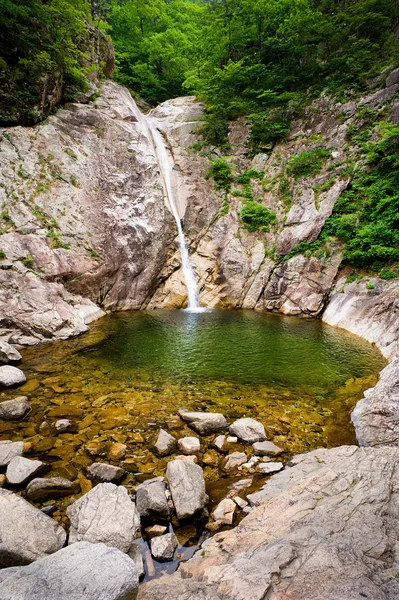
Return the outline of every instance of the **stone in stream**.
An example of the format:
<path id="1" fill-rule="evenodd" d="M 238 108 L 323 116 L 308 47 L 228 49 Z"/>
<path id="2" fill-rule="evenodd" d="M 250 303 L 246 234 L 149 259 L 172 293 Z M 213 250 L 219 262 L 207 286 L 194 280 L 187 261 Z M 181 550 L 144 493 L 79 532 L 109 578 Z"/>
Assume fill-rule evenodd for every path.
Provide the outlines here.
<path id="1" fill-rule="evenodd" d="M 272 442 L 268 441 L 264 441 L 260 442 L 256 442 L 252 445 L 255 455 L 260 456 L 276 456 L 282 453 L 283 450 Z"/>
<path id="2" fill-rule="evenodd" d="M 187 422 L 189 426 L 201 435 L 209 435 L 226 431 L 228 427 L 227 421 L 223 415 L 219 413 L 217 413 L 187 412 L 189 411 L 179 410 L 179 415 L 183 421 Z"/>
<path id="3" fill-rule="evenodd" d="M 23 371 L 15 367 L 6 365 L 0 367 L 0 386 L 9 387 L 21 384 L 26 382 L 26 377 L 23 372 Z"/>
<path id="4" fill-rule="evenodd" d="M 22 456 L 24 449 L 24 442 L 13 442 L 10 440 L 4 440 L 0 442 L 0 466 L 7 466 L 15 456 Z"/>
<path id="5" fill-rule="evenodd" d="M 158 456 L 166 456 L 172 454 L 176 450 L 177 442 L 175 438 L 167 432 L 161 428 L 159 432 L 157 440 L 154 446 Z"/>
<path id="6" fill-rule="evenodd" d="M 159 480 L 144 483 L 139 486 L 136 491 L 136 506 L 141 518 L 150 518 L 154 520 L 158 520 L 165 521 L 169 520 L 170 514 L 168 503 L 165 493 L 166 489 L 165 483 Z"/>
<path id="7" fill-rule="evenodd" d="M 89 479 L 96 480 L 96 479 L 105 482 L 117 482 L 121 480 L 126 474 L 125 470 L 121 468 L 116 466 L 103 463 L 93 463 L 87 470 L 87 475 Z"/>
<path id="8" fill-rule="evenodd" d="M 28 459 L 21 456 L 15 456 L 7 466 L 6 475 L 7 482 L 12 485 L 21 485 L 25 483 L 30 479 L 42 471 L 47 466 L 41 461 Z"/>
<path id="9" fill-rule="evenodd" d="M 226 436 L 224 435 L 218 435 L 214 440 L 212 444 L 218 451 L 223 452 L 227 451 L 226 447 L 225 449 L 226 441 Z"/>
<path id="10" fill-rule="evenodd" d="M 243 442 L 248 443 L 252 443 L 266 440 L 266 436 L 264 426 L 259 422 L 251 418 L 242 418 L 235 421 L 229 428 L 230 433 L 239 438 Z"/>
<path id="11" fill-rule="evenodd" d="M 232 471 L 236 469 L 247 461 L 247 457 L 245 453 L 241 452 L 234 452 L 227 456 L 224 462 L 223 467 L 223 471 Z"/>
<path id="12" fill-rule="evenodd" d="M 164 562 L 173 560 L 174 553 L 178 546 L 178 542 L 176 536 L 173 534 L 169 533 L 164 535 L 152 538 L 150 543 L 151 549 L 151 553 L 154 559 L 160 562 Z"/>
<path id="13" fill-rule="evenodd" d="M 98 485 L 68 507 L 66 513 L 70 520 L 69 545 L 81 541 L 87 541 L 95 543 L 102 542 L 109 546 L 113 546 L 124 552 L 128 552 L 140 525 L 140 518 L 135 505 L 129 496 L 126 488 L 109 483 L 103 483 Z"/>
<path id="14" fill-rule="evenodd" d="M 55 424 L 55 428 L 58 433 L 60 433 L 66 431 L 72 427 L 73 426 L 72 422 L 68 419 L 59 419 Z"/>
<path id="15" fill-rule="evenodd" d="M 81 542 L 62 549 L 17 571 L 0 584 L 0 599 L 6 600 L 135 600 L 138 588 L 138 574 L 134 561 L 116 548 L 111 548 L 103 544 L 93 544 L 86 542 Z"/>
<path id="16" fill-rule="evenodd" d="M 181 452 L 186 455 L 194 455 L 199 453 L 201 448 L 199 439 L 195 437 L 188 436 L 178 440 L 178 446 Z"/>
<path id="17" fill-rule="evenodd" d="M 18 420 L 23 418 L 31 409 L 28 399 L 24 396 L 21 396 L 14 399 L 8 400 L 0 403 L 0 418 L 7 421 Z"/>
<path id="18" fill-rule="evenodd" d="M 139 543 L 135 542 L 132 545 L 128 553 L 129 556 L 134 562 L 139 580 L 142 580 L 145 576 L 146 573 L 145 568 L 143 550 Z"/>
<path id="19" fill-rule="evenodd" d="M 213 519 L 217 522 L 223 524 L 227 524 L 231 525 L 234 519 L 234 515 L 237 505 L 233 500 L 229 498 L 225 498 L 219 503 L 215 509 L 212 514 Z"/>
<path id="20" fill-rule="evenodd" d="M 41 512 L 24 499 L 8 490 L 0 489 L 0 566 L 13 566 L 24 565 L 37 560 L 62 548 L 66 539 L 66 534 L 63 528 L 59 526 L 57 522 Z M 0 598 L 3 597 L 0 591 Z"/>
<path id="21" fill-rule="evenodd" d="M 168 528 L 166 526 L 157 524 L 146 528 L 145 531 L 149 538 L 160 536 L 166 533 Z"/>
<path id="22" fill-rule="evenodd" d="M 282 462 L 269 462 L 265 463 L 262 463 L 258 465 L 257 466 L 257 471 L 258 471 L 265 475 L 278 472 L 279 471 L 283 469 L 284 465 Z"/>
<path id="23" fill-rule="evenodd" d="M 14 362 L 19 362 L 22 358 L 21 354 L 11 345 L 4 341 L 0 341 L 0 362 L 5 363 Z"/>
<path id="24" fill-rule="evenodd" d="M 178 459 L 168 462 L 166 474 L 169 483 L 169 487 L 175 508 L 177 517 L 180 520 L 188 518 L 194 515 L 200 511 L 206 506 L 208 499 L 205 490 L 205 481 L 201 467 L 190 460 Z"/>
<path id="25" fill-rule="evenodd" d="M 52 477 L 50 478 L 35 478 L 27 485 L 26 493 L 29 499 L 35 502 L 51 499 L 59 498 L 71 495 L 80 492 L 80 483 L 77 481 L 71 481 L 67 479 L 59 477 Z"/>

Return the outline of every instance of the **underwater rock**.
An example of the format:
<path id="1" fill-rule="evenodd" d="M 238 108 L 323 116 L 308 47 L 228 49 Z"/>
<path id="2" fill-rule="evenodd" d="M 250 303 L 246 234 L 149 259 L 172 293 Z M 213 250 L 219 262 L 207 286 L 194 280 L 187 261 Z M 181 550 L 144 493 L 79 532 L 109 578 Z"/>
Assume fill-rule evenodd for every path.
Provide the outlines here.
<path id="1" fill-rule="evenodd" d="M 0 489 L 0 566 L 13 566 L 24 565 L 37 560 L 62 548 L 66 539 L 66 534 L 56 521 L 44 514 L 24 499 L 8 490 Z M 4 597 L 0 590 L 0 599 Z"/>
<path id="2" fill-rule="evenodd" d="M 70 532 L 68 544 L 73 544 L 80 541 L 101 542 L 117 548 L 123 552 L 128 552 L 140 525 L 140 518 L 135 505 L 129 496 L 126 488 L 109 483 L 103 483 L 98 485 L 68 507 L 66 512 L 70 520 Z"/>
<path id="3" fill-rule="evenodd" d="M 178 440 L 178 446 L 181 452 L 186 455 L 194 455 L 199 453 L 201 448 L 199 438 L 187 436 Z"/>
<path id="4" fill-rule="evenodd" d="M 159 456 L 166 456 L 173 453 L 176 448 L 177 442 L 175 438 L 167 432 L 161 428 L 159 432 L 157 440 L 154 446 L 156 451 Z"/>
<path id="5" fill-rule="evenodd" d="M 73 424 L 72 423 L 69 419 L 59 419 L 55 424 L 55 428 L 58 433 L 60 433 L 66 431 L 71 428 Z"/>
<path id="6" fill-rule="evenodd" d="M 5 366 L 0 366 L 0 386 L 9 387 L 21 384 L 26 382 L 26 377 L 22 370 L 12 366 L 7 365 Z"/>
<path id="7" fill-rule="evenodd" d="M 255 455 L 260 456 L 276 456 L 282 453 L 284 451 L 272 442 L 268 441 L 264 441 L 262 442 L 256 442 L 252 445 Z"/>
<path id="8" fill-rule="evenodd" d="M 21 485 L 25 483 L 44 469 L 46 465 L 41 461 L 28 459 L 21 456 L 15 456 L 7 466 L 6 475 L 7 482 L 12 485 Z"/>
<path id="9" fill-rule="evenodd" d="M 115 461 L 119 460 L 125 456 L 127 450 L 127 446 L 125 444 L 119 443 L 113 443 L 109 449 L 107 455 L 109 460 L 113 460 Z"/>
<path id="10" fill-rule="evenodd" d="M 178 542 L 176 536 L 173 534 L 169 533 L 164 535 L 152 538 L 150 543 L 151 545 L 151 554 L 156 560 L 160 562 L 164 562 L 173 560 L 174 553 L 178 546 Z"/>
<path id="11" fill-rule="evenodd" d="M 103 463 L 94 463 L 87 469 L 87 474 L 89 479 L 96 479 L 100 480 L 104 482 L 115 482 L 119 481 L 126 475 L 126 471 L 121 468 L 116 466 Z"/>
<path id="12" fill-rule="evenodd" d="M 242 441 L 248 443 L 252 443 L 266 440 L 266 436 L 265 431 L 263 424 L 251 418 L 242 418 L 235 421 L 229 428 L 230 433 L 236 436 Z"/>
<path id="13" fill-rule="evenodd" d="M 212 413 L 190 412 L 182 410 L 179 410 L 179 416 L 193 429 L 200 435 L 208 435 L 225 431 L 227 429 L 228 425 L 227 421 L 223 415 L 219 413 Z"/>
<path id="14" fill-rule="evenodd" d="M 7 421 L 18 420 L 23 418 L 31 409 L 30 405 L 26 396 L 21 396 L 14 399 L 8 400 L 0 403 L 0 418 Z"/>
<path id="15" fill-rule="evenodd" d="M 200 511 L 206 506 L 208 499 L 205 490 L 205 481 L 201 467 L 190 460 L 178 459 L 168 462 L 166 474 L 175 508 L 177 517 L 180 520 L 188 518 L 194 515 Z"/>
<path id="16" fill-rule="evenodd" d="M 21 361 L 22 357 L 18 350 L 8 343 L 0 340 L 0 362 L 5 363 L 12 362 L 16 362 Z"/>
<path id="17" fill-rule="evenodd" d="M 232 471 L 236 469 L 247 461 L 247 457 L 245 453 L 241 452 L 234 452 L 227 456 L 224 462 L 223 467 L 223 471 Z"/>
<path id="18" fill-rule="evenodd" d="M 37 478 L 32 480 L 27 486 L 26 493 L 29 499 L 35 502 L 51 499 L 59 498 L 77 493 L 80 491 L 80 485 L 78 481 L 73 482 L 67 479 L 59 477 L 53 477 L 49 478 Z"/>
<path id="19" fill-rule="evenodd" d="M 55 553 L 17 571 L 0 584 L 0 598 L 16 600 L 70 600 L 136 600 L 138 586 L 138 574 L 134 561 L 116 548 L 111 548 L 103 544 L 93 544 L 86 542 L 80 542 L 62 549 Z"/>
<path id="20" fill-rule="evenodd" d="M 164 482 L 158 480 L 147 483 L 149 484 L 144 483 L 139 486 L 136 491 L 136 506 L 141 518 L 151 518 L 155 520 L 169 520 L 170 514 L 168 503 L 165 493 L 166 487 Z"/>
<path id="21" fill-rule="evenodd" d="M 4 440 L 0 442 L 0 466 L 7 466 L 15 456 L 22 456 L 24 449 L 24 443 L 20 441 L 21 442 L 13 442 L 10 440 Z"/>

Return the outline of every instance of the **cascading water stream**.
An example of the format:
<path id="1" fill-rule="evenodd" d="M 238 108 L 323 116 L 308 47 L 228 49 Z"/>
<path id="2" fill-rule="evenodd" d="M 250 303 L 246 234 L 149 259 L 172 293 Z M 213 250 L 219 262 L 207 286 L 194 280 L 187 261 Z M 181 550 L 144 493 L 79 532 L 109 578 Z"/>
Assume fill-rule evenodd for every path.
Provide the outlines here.
<path id="1" fill-rule="evenodd" d="M 169 202 L 170 209 L 176 221 L 182 268 L 187 290 L 188 304 L 187 309 L 195 311 L 200 309 L 198 289 L 190 260 L 185 238 L 173 193 L 170 176 L 170 170 L 169 161 L 164 141 L 155 124 L 148 118 L 142 115 L 146 127 L 153 144 L 163 183 L 164 190 Z"/>

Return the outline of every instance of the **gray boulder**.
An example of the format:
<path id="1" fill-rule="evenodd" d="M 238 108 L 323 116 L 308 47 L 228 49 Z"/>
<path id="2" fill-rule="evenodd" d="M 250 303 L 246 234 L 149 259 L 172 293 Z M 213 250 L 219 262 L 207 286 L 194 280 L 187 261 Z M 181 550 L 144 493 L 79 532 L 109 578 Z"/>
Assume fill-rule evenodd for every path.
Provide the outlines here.
<path id="1" fill-rule="evenodd" d="M 186 519 L 203 509 L 206 505 L 208 498 L 205 491 L 205 481 L 201 467 L 190 460 L 178 459 L 168 462 L 166 474 L 169 483 L 169 487 L 172 497 L 178 519 Z"/>
<path id="2" fill-rule="evenodd" d="M 0 600 L 135 600 L 138 588 L 138 576 L 134 561 L 115 548 L 110 548 L 103 544 L 91 544 L 87 542 L 81 542 L 62 549 L 50 556 L 43 558 L 24 568 L 19 570 L 0 584 Z"/>
<path id="3" fill-rule="evenodd" d="M 199 453 L 201 448 L 199 439 L 195 437 L 188 436 L 178 440 L 178 446 L 181 452 L 186 455 L 194 455 Z"/>
<path id="4" fill-rule="evenodd" d="M 44 514 L 24 499 L 8 490 L 0 489 L 0 566 L 15 566 L 28 564 L 60 549 L 65 544 L 66 534 L 56 521 Z M 4 597 L 0 593 L 0 598 Z"/>
<path id="5" fill-rule="evenodd" d="M 228 427 L 227 421 L 223 415 L 219 413 L 212 413 L 190 412 L 182 410 L 179 410 L 179 414 L 183 421 L 187 422 L 189 426 L 201 435 L 208 435 L 216 433 L 220 433 L 226 431 Z"/>
<path id="6" fill-rule="evenodd" d="M 156 560 L 160 562 L 164 562 L 173 560 L 174 553 L 178 546 L 178 542 L 176 536 L 173 534 L 169 533 L 164 535 L 152 538 L 150 543 L 151 547 L 151 554 Z"/>
<path id="7" fill-rule="evenodd" d="M 24 568 L 21 566 L 17 566 L 15 567 L 11 567 L 0 569 L 0 583 L 1 583 L 19 571 Z"/>
<path id="8" fill-rule="evenodd" d="M 12 485 L 21 485 L 25 483 L 44 469 L 46 465 L 41 461 L 28 459 L 21 456 L 15 456 L 7 466 L 6 475 L 7 482 Z"/>
<path id="9" fill-rule="evenodd" d="M 128 554 L 130 558 L 134 561 L 137 573 L 139 580 L 143 579 L 146 573 L 145 568 L 143 551 L 141 546 L 136 542 L 134 542 L 129 550 Z"/>
<path id="10" fill-rule="evenodd" d="M 170 516 L 170 512 L 167 499 L 165 494 L 166 486 L 164 482 L 157 480 L 147 484 L 145 483 L 138 487 L 136 493 L 136 506 L 141 518 L 151 518 L 155 520 L 168 520 Z"/>
<path id="11" fill-rule="evenodd" d="M 12 386 L 21 384 L 26 382 L 26 378 L 22 370 L 12 366 L 7 365 L 0 367 L 0 386 L 6 387 L 10 387 Z"/>
<path id="12" fill-rule="evenodd" d="M 0 362 L 5 363 L 14 362 L 19 362 L 22 358 L 21 354 L 11 345 L 3 341 L 0 341 Z"/>
<path id="13" fill-rule="evenodd" d="M 225 460 L 223 465 L 223 469 L 226 471 L 232 471 L 236 469 L 240 466 L 246 463 L 247 459 L 246 454 L 242 452 L 233 452 L 233 453 L 227 456 Z"/>
<path id="14" fill-rule="evenodd" d="M 280 448 L 272 442 L 268 441 L 261 442 L 256 442 L 252 445 L 255 455 L 260 456 L 276 456 L 282 453 L 283 449 Z"/>
<path id="15" fill-rule="evenodd" d="M 73 482 L 67 479 L 59 477 L 53 477 L 51 478 L 35 478 L 27 486 L 26 492 L 29 499 L 35 502 L 51 499 L 59 498 L 71 495 L 80 492 L 80 485 L 78 481 Z"/>
<path id="16" fill-rule="evenodd" d="M 0 441 L 0 466 L 7 466 L 11 461 L 14 457 L 22 455 L 24 450 L 24 442 L 13 442 L 9 440 Z"/>
<path id="17" fill-rule="evenodd" d="M 251 418 L 242 418 L 235 421 L 229 428 L 230 433 L 239 438 L 242 442 L 251 443 L 262 441 L 266 440 L 266 436 L 264 426 L 259 422 Z"/>
<path id="18" fill-rule="evenodd" d="M 121 468 L 116 466 L 103 463 L 94 463 L 87 469 L 87 474 L 89 479 L 100 480 L 104 482 L 117 482 L 121 480 L 126 474 L 125 470 Z"/>
<path id="19" fill-rule="evenodd" d="M 154 447 L 155 447 L 156 453 L 160 456 L 166 456 L 172 454 L 176 450 L 177 442 L 175 438 L 167 432 L 161 428 L 159 432 L 157 440 Z"/>
<path id="20" fill-rule="evenodd" d="M 126 488 L 109 483 L 101 483 L 91 490 L 67 508 L 67 515 L 70 521 L 69 545 L 81 541 L 87 541 L 95 543 L 102 542 L 109 546 L 113 546 L 124 552 L 128 552 L 140 525 L 140 518 L 135 506 L 128 494 Z"/>
<path id="21" fill-rule="evenodd" d="M 17 420 L 23 418 L 31 409 L 28 399 L 24 396 L 21 396 L 14 399 L 1 402 L 0 405 L 0 419 L 8 421 Z"/>

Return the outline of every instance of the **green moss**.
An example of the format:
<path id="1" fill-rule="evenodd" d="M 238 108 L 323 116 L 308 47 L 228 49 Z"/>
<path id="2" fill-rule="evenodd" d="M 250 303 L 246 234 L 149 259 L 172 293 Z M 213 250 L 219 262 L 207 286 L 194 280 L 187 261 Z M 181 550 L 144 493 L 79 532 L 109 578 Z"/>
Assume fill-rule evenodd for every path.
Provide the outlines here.
<path id="1" fill-rule="evenodd" d="M 21 261 L 26 268 L 31 269 L 33 268 L 34 264 L 34 258 L 29 254 L 28 253 Z"/>
<path id="2" fill-rule="evenodd" d="M 6 258 L 6 254 L 4 250 L 2 249 L 0 249 L 0 259 L 4 259 Z"/>
<path id="3" fill-rule="evenodd" d="M 295 178 L 304 177 L 308 177 L 312 175 L 315 175 L 321 171 L 326 160 L 331 156 L 331 151 L 328 149 L 323 147 L 319 147 L 312 150 L 303 152 L 292 157 L 287 164 L 287 173 Z"/>

